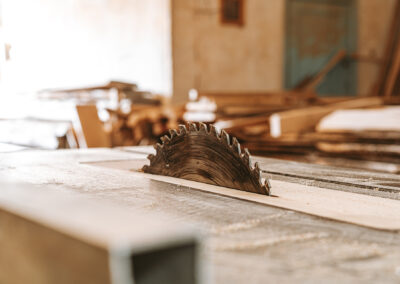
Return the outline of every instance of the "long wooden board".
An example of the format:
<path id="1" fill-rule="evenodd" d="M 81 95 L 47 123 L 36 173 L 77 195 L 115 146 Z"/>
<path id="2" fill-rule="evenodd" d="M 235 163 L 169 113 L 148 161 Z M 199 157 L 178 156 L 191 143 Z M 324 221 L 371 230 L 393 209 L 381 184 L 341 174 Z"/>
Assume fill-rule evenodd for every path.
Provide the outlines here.
<path id="1" fill-rule="evenodd" d="M 379 106 L 383 104 L 383 99 L 376 97 L 370 97 L 368 98 L 363 98 L 321 106 L 314 106 L 300 109 L 296 109 L 275 113 L 270 116 L 270 133 L 272 137 L 279 137 L 283 134 L 290 133 L 297 133 L 313 129 L 324 116 L 338 109 L 347 109 L 369 107 Z"/>
<path id="2" fill-rule="evenodd" d="M 0 283 L 137 283 L 141 272 L 137 268 L 143 264 L 140 255 L 146 254 L 152 256 L 153 265 L 146 267 L 154 274 L 149 278 L 155 283 L 182 283 L 177 280 L 187 279 L 183 283 L 192 283 L 196 273 L 195 259 L 191 262 L 191 256 L 195 257 L 195 235 L 192 229 L 159 214 L 145 214 L 139 211 L 116 206 L 104 200 L 93 200 L 82 194 L 56 190 L 52 188 L 43 188 L 28 184 L 18 184 L 14 182 L 4 182 L 4 175 L 0 178 Z M 164 264 L 165 269 L 157 263 L 157 252 L 169 250 L 169 264 Z M 181 248 L 191 248 L 184 251 L 185 261 L 169 265 L 183 256 Z M 167 268 L 172 269 L 175 273 L 165 273 Z M 183 271 L 182 275 L 178 275 L 177 271 Z"/>
<path id="3" fill-rule="evenodd" d="M 344 59 L 346 55 L 346 51 L 344 50 L 339 50 L 328 62 L 312 79 L 302 90 L 304 91 L 315 92 L 316 89 L 318 85 L 322 82 L 324 78 L 340 61 Z"/>
<path id="4" fill-rule="evenodd" d="M 135 176 L 139 179 L 145 178 L 174 184 L 212 193 L 263 204 L 276 207 L 292 210 L 316 216 L 376 229 L 383 230 L 396 231 L 400 230 L 400 201 L 378 197 L 348 192 L 333 190 L 319 187 L 297 184 L 284 181 L 271 180 L 272 190 L 273 196 L 265 196 L 241 191 L 187 180 L 170 177 L 142 173 L 138 171 L 146 161 L 132 161 L 126 160 L 114 162 L 110 161 L 89 163 L 92 165 L 124 170 L 130 169 Z"/>

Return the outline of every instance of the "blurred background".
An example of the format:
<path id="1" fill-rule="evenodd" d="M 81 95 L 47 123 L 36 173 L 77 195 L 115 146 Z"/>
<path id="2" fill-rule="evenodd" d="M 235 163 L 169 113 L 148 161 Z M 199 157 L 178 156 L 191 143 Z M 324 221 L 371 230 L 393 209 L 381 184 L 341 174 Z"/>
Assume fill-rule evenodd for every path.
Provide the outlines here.
<path id="1" fill-rule="evenodd" d="M 395 173 L 400 172 L 400 92 L 400 5 L 398 0 L 68 0 L 0 0 L 0 152 L 19 151 L 27 148 L 52 149 L 149 145 L 156 143 L 168 130 L 188 121 L 212 123 L 236 137 L 253 154 L 321 164 L 336 165 Z"/>

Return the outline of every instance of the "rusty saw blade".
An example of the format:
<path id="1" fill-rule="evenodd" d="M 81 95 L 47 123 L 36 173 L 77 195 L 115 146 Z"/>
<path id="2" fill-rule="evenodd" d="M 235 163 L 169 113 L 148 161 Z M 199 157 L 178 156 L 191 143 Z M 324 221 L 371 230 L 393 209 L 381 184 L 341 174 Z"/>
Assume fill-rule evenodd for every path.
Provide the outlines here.
<path id="1" fill-rule="evenodd" d="M 213 124 L 208 128 L 206 124 L 202 123 L 196 124 L 191 122 L 187 127 L 181 124 L 178 131 L 174 130 L 170 130 L 170 136 L 166 135 L 161 138 L 162 144 L 158 143 L 154 146 L 156 150 L 156 155 L 151 154 L 147 157 L 150 161 L 150 165 L 146 165 L 141 169 L 146 173 L 169 176 L 179 178 L 221 186 L 259 194 L 270 195 L 270 184 L 268 179 L 262 179 L 260 169 L 258 163 L 252 164 L 249 152 L 246 148 L 242 153 L 240 144 L 236 138 L 230 139 L 229 135 L 223 130 L 219 133 Z"/>

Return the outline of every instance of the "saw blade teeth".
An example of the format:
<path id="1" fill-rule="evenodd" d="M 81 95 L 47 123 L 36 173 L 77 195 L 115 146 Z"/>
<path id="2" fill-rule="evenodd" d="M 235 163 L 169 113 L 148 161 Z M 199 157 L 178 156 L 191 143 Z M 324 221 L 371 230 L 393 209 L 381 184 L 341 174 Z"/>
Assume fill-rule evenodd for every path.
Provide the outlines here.
<path id="1" fill-rule="evenodd" d="M 268 178 L 267 178 L 263 179 L 263 180 L 260 185 L 261 189 L 261 192 L 260 193 L 268 195 L 270 195 L 271 187 L 271 185 Z"/>
<path id="2" fill-rule="evenodd" d="M 204 123 L 200 122 L 199 125 L 199 130 L 200 132 L 204 132 L 206 133 L 208 132 L 207 125 Z"/>
<path id="3" fill-rule="evenodd" d="M 214 125 L 210 125 L 210 131 L 209 133 L 214 136 L 218 138 L 219 138 L 219 134 L 217 129 Z"/>
<path id="4" fill-rule="evenodd" d="M 165 135 L 161 137 L 160 140 L 161 140 L 163 144 L 168 143 L 170 141 L 170 137 L 167 136 L 169 135 Z"/>
<path id="5" fill-rule="evenodd" d="M 197 132 L 197 127 L 195 123 L 189 123 L 189 131 L 192 132 Z"/>
<path id="6" fill-rule="evenodd" d="M 169 131 L 171 138 L 171 139 L 177 136 L 178 136 L 178 134 L 176 130 L 174 129 L 170 129 Z"/>
<path id="7" fill-rule="evenodd" d="M 150 153 L 147 157 L 147 158 L 150 162 L 150 165 L 152 165 L 154 161 L 155 157 L 155 155 L 151 154 Z"/>
<path id="8" fill-rule="evenodd" d="M 261 185 L 261 174 L 259 169 L 255 167 L 253 170 L 252 169 L 254 175 Z"/>
<path id="9" fill-rule="evenodd" d="M 271 186 L 270 182 L 268 178 L 265 178 L 264 183 L 265 188 L 266 188 L 269 194 L 271 187 Z"/>
<path id="10" fill-rule="evenodd" d="M 261 192 L 259 193 L 264 194 L 269 196 L 270 194 L 270 189 L 265 185 L 261 186 Z"/>
<path id="11" fill-rule="evenodd" d="M 161 152 L 163 147 L 160 143 L 156 143 L 158 144 L 154 145 L 154 147 L 156 151 L 157 154 Z"/>
<path id="12" fill-rule="evenodd" d="M 179 130 L 179 135 L 185 135 L 187 133 L 187 129 L 185 125 L 180 125 L 178 126 Z"/>
<path id="13" fill-rule="evenodd" d="M 246 147 L 242 149 L 237 137 L 232 137 L 224 130 L 219 131 L 214 125 L 202 123 L 188 123 L 185 125 L 179 125 L 178 130 L 170 129 L 168 134 L 159 138 L 161 142 L 154 145 L 156 152 L 147 156 L 149 163 L 142 167 L 142 171 L 146 173 L 157 174 L 169 176 L 185 178 L 188 171 L 193 172 L 199 172 L 191 180 L 204 182 L 260 194 L 270 195 L 271 186 L 268 179 L 262 178 L 262 172 L 258 162 L 253 164 L 250 153 Z M 204 157 L 210 159 L 201 165 L 201 174 L 198 169 L 200 163 L 186 163 L 187 155 L 194 155 L 188 160 L 197 158 L 198 146 L 204 153 Z M 236 166 L 240 167 L 240 172 L 230 171 L 224 171 L 221 173 L 212 169 L 219 168 L 229 169 Z M 174 163 L 174 161 L 184 161 L 186 164 L 176 167 L 172 167 L 170 163 Z M 191 147 L 194 142 L 198 145 L 195 149 L 188 149 L 188 153 L 184 151 L 187 147 Z M 215 157 L 215 148 L 224 155 L 220 157 Z M 216 147 L 210 147 L 206 145 L 211 145 Z M 208 162 L 212 166 L 207 166 Z"/>
<path id="14" fill-rule="evenodd" d="M 222 130 L 221 133 L 221 138 L 222 142 L 226 144 L 226 145 L 230 145 L 230 138 L 226 131 L 224 130 Z"/>
<path id="15" fill-rule="evenodd" d="M 244 149 L 243 159 L 246 164 L 250 169 L 251 167 L 251 161 L 250 154 L 247 148 Z"/>
<path id="16" fill-rule="evenodd" d="M 235 136 L 234 138 L 233 136 L 232 141 L 232 147 L 235 152 L 240 155 L 241 153 L 241 149 L 240 144 Z"/>

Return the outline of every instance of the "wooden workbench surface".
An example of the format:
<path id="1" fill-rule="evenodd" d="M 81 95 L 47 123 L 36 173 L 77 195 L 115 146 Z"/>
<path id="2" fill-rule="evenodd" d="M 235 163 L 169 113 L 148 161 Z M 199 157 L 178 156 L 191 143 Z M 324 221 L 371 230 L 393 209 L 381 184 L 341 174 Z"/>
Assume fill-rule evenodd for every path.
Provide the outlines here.
<path id="1" fill-rule="evenodd" d="M 148 148 L 128 148 L 49 151 L 20 151 L 0 154 L 0 173 L 27 182 L 62 191 L 66 190 L 83 194 L 94 200 L 106 199 L 127 209 L 163 213 L 197 228 L 201 228 L 205 231 L 203 258 L 210 267 L 216 283 L 312 282 L 344 282 L 357 281 L 398 283 L 400 279 L 400 234 L 396 232 L 386 232 L 333 221 L 304 214 L 196 190 L 187 187 L 145 178 L 139 180 L 128 171 L 122 169 L 117 165 L 122 161 L 131 161 L 133 165 L 144 162 Z M 326 167 L 268 159 L 259 158 L 265 176 L 302 183 L 323 186 L 331 189 L 348 191 L 394 199 L 399 199 L 400 186 L 400 176 Z"/>

